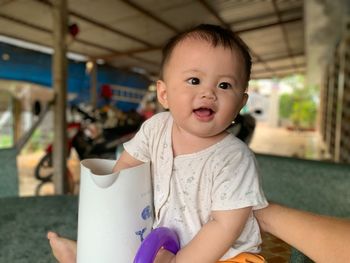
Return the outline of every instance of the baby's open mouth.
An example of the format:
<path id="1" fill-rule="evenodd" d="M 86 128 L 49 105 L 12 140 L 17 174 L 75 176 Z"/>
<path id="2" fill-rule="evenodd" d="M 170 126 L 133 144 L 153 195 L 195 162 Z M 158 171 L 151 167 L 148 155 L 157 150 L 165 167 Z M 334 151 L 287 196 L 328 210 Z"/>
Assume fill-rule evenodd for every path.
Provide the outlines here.
<path id="1" fill-rule="evenodd" d="M 194 109 L 193 112 L 199 117 L 208 117 L 214 114 L 214 111 L 212 109 L 208 108 L 204 108 L 200 107 L 202 108 Z"/>

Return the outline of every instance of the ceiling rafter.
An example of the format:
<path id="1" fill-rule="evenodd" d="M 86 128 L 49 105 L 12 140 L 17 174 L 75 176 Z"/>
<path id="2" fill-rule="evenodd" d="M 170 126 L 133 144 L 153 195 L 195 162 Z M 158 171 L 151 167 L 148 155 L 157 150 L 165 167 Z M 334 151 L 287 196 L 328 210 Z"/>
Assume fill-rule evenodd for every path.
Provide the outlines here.
<path id="1" fill-rule="evenodd" d="M 24 42 L 28 42 L 28 40 L 17 36 L 16 35 L 8 34 L 1 33 L 1 37 L 2 36 L 13 39 L 19 40 Z M 31 39 L 30 43 L 33 44 L 44 47 L 50 49 L 52 49 L 52 46 L 47 45 L 37 41 L 32 41 Z M 84 56 L 89 57 L 89 55 L 85 53 L 81 52 L 79 52 L 79 54 Z M 73 52 L 77 53 L 78 52 L 72 51 L 67 51 L 69 52 Z"/>
<path id="2" fill-rule="evenodd" d="M 154 47 L 154 45 L 144 40 L 131 35 L 111 27 L 92 19 L 85 16 L 76 12 L 69 10 L 68 13 L 69 15 L 85 21 L 97 27 L 105 29 L 105 30 L 124 37 L 134 41 L 142 44 L 148 47 Z M 46 5 L 52 7 L 52 4 L 47 0 L 34 0 L 38 2 Z"/>
<path id="3" fill-rule="evenodd" d="M 148 48 L 132 49 L 127 51 L 116 53 L 112 53 L 101 55 L 95 57 L 96 59 L 100 59 L 109 60 L 118 57 L 126 55 L 126 56 L 135 55 L 135 54 L 147 52 L 159 50 L 163 47 L 160 46 L 154 46 L 156 47 Z"/>
<path id="4" fill-rule="evenodd" d="M 134 55 L 128 55 L 128 57 L 138 60 L 142 62 L 143 62 L 157 66 L 160 64 L 158 63 L 148 59 L 138 57 Z"/>
<path id="5" fill-rule="evenodd" d="M 288 76 L 293 73 L 296 74 L 305 74 L 305 69 L 301 70 L 295 70 L 294 67 L 292 71 L 287 71 L 282 73 L 280 72 L 275 74 L 274 78 L 282 78 Z M 253 73 L 251 79 L 270 79 L 271 77 L 271 75 L 267 74 L 263 75 L 265 74 L 258 75 L 260 74 L 255 75 Z"/>
<path id="6" fill-rule="evenodd" d="M 160 24 L 167 28 L 176 33 L 179 33 L 179 30 L 175 27 L 164 20 L 160 18 L 144 8 L 129 0 L 120 0 L 124 3 L 148 17 Z"/>
<path id="7" fill-rule="evenodd" d="M 276 26 L 280 26 L 285 24 L 292 23 L 300 21 L 304 20 L 303 19 L 302 17 L 298 17 L 294 18 L 286 20 L 273 23 L 271 23 L 254 27 L 243 29 L 235 31 L 235 33 L 240 34 L 253 31 L 259 30 Z"/>
<path id="8" fill-rule="evenodd" d="M 26 26 L 39 31 L 50 34 L 53 34 L 52 30 L 33 24 L 26 21 L 21 20 L 17 18 L 10 17 L 6 15 L 0 13 L 0 18 L 22 25 Z M 74 41 L 78 43 L 97 48 L 102 49 L 103 49 L 112 53 L 117 54 L 117 53 L 122 54 L 121 52 L 95 43 L 91 43 L 91 42 L 79 39 L 75 39 Z M 126 56 L 128 56 L 132 58 L 150 64 L 159 66 L 157 65 L 159 64 L 153 61 L 138 57 L 132 54 L 130 54 Z M 100 57 L 96 57 L 95 59 L 99 58 Z"/>
<path id="9" fill-rule="evenodd" d="M 252 12 L 250 16 L 228 14 L 223 17 L 222 13 L 211 0 L 197 0 L 197 6 L 191 6 L 191 8 L 201 7 L 207 12 L 201 13 L 202 21 L 206 21 L 210 17 L 223 26 L 231 29 L 243 38 L 249 37 L 252 50 L 250 51 L 253 59 L 252 77 L 267 75 L 274 78 L 281 73 L 278 68 L 279 64 L 283 69 L 291 71 L 298 63 L 302 63 L 304 54 L 300 45 L 288 38 L 290 31 L 302 30 L 303 16 L 302 4 L 288 4 L 282 9 L 278 0 L 269 1 L 258 11 Z M 159 66 L 159 59 L 162 42 L 155 42 L 140 35 L 137 30 L 127 30 L 122 27 L 115 27 L 104 21 L 113 21 L 113 14 L 105 20 L 99 20 L 92 14 L 85 13 L 77 9 L 71 9 L 68 14 L 77 22 L 85 23 L 98 32 L 104 32 L 137 44 L 135 48 L 126 48 L 117 44 L 116 46 L 105 44 L 102 39 L 91 38 L 84 34 L 78 35 L 70 49 L 81 50 L 76 53 L 83 54 L 93 60 L 102 59 L 117 68 L 140 67 L 145 69 L 148 75 L 153 74 Z M 181 27 L 171 20 L 159 15 L 158 9 L 134 0 L 116 0 L 135 15 L 139 15 L 151 22 L 152 30 L 162 29 L 157 34 L 182 32 Z M 29 41 L 36 39 L 45 46 L 51 47 L 50 39 L 44 36 L 53 32 L 48 23 L 38 23 L 4 10 L 2 15 L 0 10 L 0 17 L 2 24 L 6 25 L 5 20 L 9 23 L 17 23 L 22 30 L 14 33 L 19 36 L 27 27 L 32 29 L 32 34 L 26 34 Z M 277 42 L 272 40 L 265 40 L 269 46 L 256 53 L 258 47 L 256 42 L 257 34 L 272 33 L 267 29 L 272 27 L 281 40 Z M 52 0 L 31 0 L 45 6 L 49 12 L 52 5 Z M 243 2 L 238 4 L 235 8 L 247 8 Z M 25 3 L 18 5 L 25 8 Z M 289 65 L 292 67 L 286 69 L 285 65 Z M 244 35 L 249 32 L 253 34 Z M 277 49 L 273 50 L 275 44 Z M 42 17 L 49 20 L 49 17 Z M 6 34 L 7 30 L 2 30 Z M 113 1 L 109 4 L 114 5 Z M 135 42 L 139 40 L 144 42 Z"/>
<path id="10" fill-rule="evenodd" d="M 293 69 L 297 69 L 301 67 L 305 67 L 307 65 L 304 62 L 302 63 L 297 64 L 290 66 L 292 65 L 280 66 L 277 68 L 274 69 L 278 72 L 279 71 Z M 255 70 L 253 73 L 255 74 L 264 73 L 267 71 L 265 70 Z"/>
<path id="11" fill-rule="evenodd" d="M 288 37 L 286 30 L 283 24 L 280 24 L 280 28 L 281 28 L 284 41 L 286 46 L 287 52 L 291 59 L 291 61 L 295 68 L 296 68 L 294 58 L 292 55 L 292 53 Z M 281 15 L 276 1 L 276 0 L 272 0 L 272 4 L 274 9 L 274 11 L 277 17 L 279 23 L 280 22 L 282 21 Z"/>
<path id="12" fill-rule="evenodd" d="M 53 32 L 52 30 L 36 25 L 32 23 L 27 22 L 20 19 L 8 16 L 0 13 L 0 18 L 10 21 L 17 24 L 26 26 L 31 28 L 45 33 L 52 34 Z M 75 39 L 76 42 L 79 43 L 97 48 L 106 50 L 112 52 L 119 52 L 117 51 L 104 46 L 87 41 L 79 39 Z"/>
<path id="13" fill-rule="evenodd" d="M 263 59 L 267 62 L 271 62 L 285 59 L 289 59 L 290 58 L 288 54 L 287 56 L 285 55 L 279 55 L 277 56 L 272 56 L 269 58 L 267 58 Z M 303 56 L 306 54 L 303 52 L 295 52 L 297 53 L 293 53 L 291 54 L 295 57 L 299 56 Z"/>
<path id="14" fill-rule="evenodd" d="M 217 12 L 204 0 L 199 0 L 197 1 L 201 3 L 203 7 L 205 7 L 207 11 L 211 14 L 225 27 L 229 29 L 231 29 L 231 26 L 225 22 Z"/>
<path id="15" fill-rule="evenodd" d="M 162 48 L 161 46 L 157 46 L 150 48 L 146 48 L 134 49 L 123 52 L 118 53 L 114 54 L 107 54 L 98 56 L 98 58 L 105 59 L 111 59 L 119 56 L 135 54 L 140 53 L 153 51 L 158 50 Z M 279 23 L 272 23 L 261 26 L 249 28 L 242 30 L 235 31 L 235 33 L 239 34 L 257 30 L 264 28 L 267 28 L 275 26 L 281 24 Z M 302 18 L 295 18 L 293 19 L 287 20 L 280 22 L 283 23 L 291 23 L 302 20 Z"/>
<path id="16" fill-rule="evenodd" d="M 214 16 L 219 20 L 222 25 L 229 29 L 233 30 L 235 32 L 232 28 L 233 25 L 227 24 L 213 8 L 204 0 L 196 0 L 199 2 Z M 273 74 L 274 74 L 274 72 L 261 58 L 261 57 L 252 50 L 250 50 L 250 52 L 255 59 L 260 62 L 264 64 L 265 68 Z"/>
<path id="17" fill-rule="evenodd" d="M 0 13 L 0 18 L 2 18 L 9 21 L 22 25 L 35 29 L 39 31 L 41 31 L 47 33 L 52 33 L 52 30 L 36 25 L 32 23 L 27 22 L 23 20 L 21 20 L 17 18 L 11 17 L 5 14 Z"/>
<path id="18" fill-rule="evenodd" d="M 250 22 L 254 21 L 258 21 L 266 19 L 275 18 L 276 14 L 274 12 L 272 13 L 266 13 L 266 14 L 255 17 L 250 17 L 243 19 L 230 22 L 228 23 L 231 25 L 235 25 Z M 302 7 L 297 7 L 292 9 L 284 10 L 280 11 L 281 16 L 288 16 L 294 14 L 298 16 L 298 17 L 303 14 L 303 10 Z"/>

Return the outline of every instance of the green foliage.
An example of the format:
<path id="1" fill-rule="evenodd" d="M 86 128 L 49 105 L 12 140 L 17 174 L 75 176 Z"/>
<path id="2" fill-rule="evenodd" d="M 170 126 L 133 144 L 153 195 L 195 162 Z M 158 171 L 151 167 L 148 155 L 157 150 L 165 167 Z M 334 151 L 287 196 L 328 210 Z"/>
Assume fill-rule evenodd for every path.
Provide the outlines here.
<path id="1" fill-rule="evenodd" d="M 296 128 L 312 128 L 315 126 L 315 122 L 317 113 L 317 104 L 316 99 L 318 95 L 318 87 L 305 87 L 303 84 L 304 80 L 303 76 L 293 76 L 283 80 L 293 88 L 293 92 L 289 94 L 286 93 L 281 95 L 280 99 L 279 110 L 280 115 L 282 118 L 291 120 L 293 124 Z"/>
<path id="2" fill-rule="evenodd" d="M 280 96 L 279 107 L 279 113 L 280 117 L 285 118 L 283 119 L 288 119 L 290 116 L 293 109 L 293 99 L 291 95 L 289 94 L 283 94 Z"/>
<path id="3" fill-rule="evenodd" d="M 53 138 L 53 133 L 51 132 L 44 132 L 40 129 L 36 129 L 32 135 L 30 139 L 26 145 L 23 150 L 25 152 L 35 152 L 41 150 L 43 150 L 48 144 L 52 142 Z"/>
<path id="4" fill-rule="evenodd" d="M 12 135 L 10 135 L 2 134 L 0 137 L 0 149 L 3 148 L 8 148 L 13 146 L 13 140 Z"/>
<path id="5" fill-rule="evenodd" d="M 315 123 L 316 115 L 316 103 L 311 100 L 304 99 L 299 101 L 298 101 L 293 104 L 293 109 L 291 114 L 291 118 L 295 126 L 298 127 L 310 128 L 314 127 Z"/>

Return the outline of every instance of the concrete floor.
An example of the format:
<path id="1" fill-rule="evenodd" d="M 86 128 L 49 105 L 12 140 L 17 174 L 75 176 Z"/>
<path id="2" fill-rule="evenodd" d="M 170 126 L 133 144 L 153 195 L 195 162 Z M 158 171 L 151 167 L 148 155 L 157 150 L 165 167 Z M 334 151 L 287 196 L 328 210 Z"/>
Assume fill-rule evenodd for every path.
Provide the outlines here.
<path id="1" fill-rule="evenodd" d="M 325 158 L 322 148 L 322 143 L 319 135 L 317 132 L 307 131 L 303 132 L 299 131 L 294 131 L 279 127 L 275 128 L 268 126 L 266 123 L 262 122 L 257 124 L 254 135 L 251 142 L 250 146 L 253 151 L 257 153 L 262 153 L 276 155 L 295 157 L 301 158 L 310 159 L 320 160 Z"/>
<path id="2" fill-rule="evenodd" d="M 35 191 L 40 181 L 37 180 L 34 175 L 35 168 L 38 163 L 45 153 L 41 151 L 33 153 L 22 154 L 17 157 L 17 161 L 19 178 L 19 192 L 20 196 L 31 196 L 35 195 Z M 75 181 L 78 183 L 79 182 L 80 168 L 80 161 L 74 151 L 68 162 L 68 166 L 71 172 L 73 173 Z M 54 192 L 54 188 L 52 183 L 48 183 L 43 186 L 41 191 L 42 195 L 52 195 Z"/>

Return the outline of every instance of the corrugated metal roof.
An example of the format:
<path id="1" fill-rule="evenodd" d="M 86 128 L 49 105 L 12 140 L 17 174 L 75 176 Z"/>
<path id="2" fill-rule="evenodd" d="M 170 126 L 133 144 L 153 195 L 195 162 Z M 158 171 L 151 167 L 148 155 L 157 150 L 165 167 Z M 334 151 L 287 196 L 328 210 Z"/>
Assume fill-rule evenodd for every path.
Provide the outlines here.
<path id="1" fill-rule="evenodd" d="M 145 71 L 149 76 L 157 76 L 161 55 L 161 47 L 169 37 L 191 26 L 201 23 L 211 23 L 225 25 L 238 33 L 251 49 L 254 59 L 252 78 L 272 78 L 292 73 L 305 72 L 303 9 L 303 0 L 298 0 L 151 0 L 69 0 L 69 22 L 78 24 L 80 31 L 77 37 L 69 46 L 69 50 L 95 59 L 101 58 L 111 65 L 125 69 L 139 68 Z M 0 35 L 12 37 L 47 46 L 52 46 L 52 39 L 53 21 L 51 11 L 51 0 L 0 0 Z"/>

